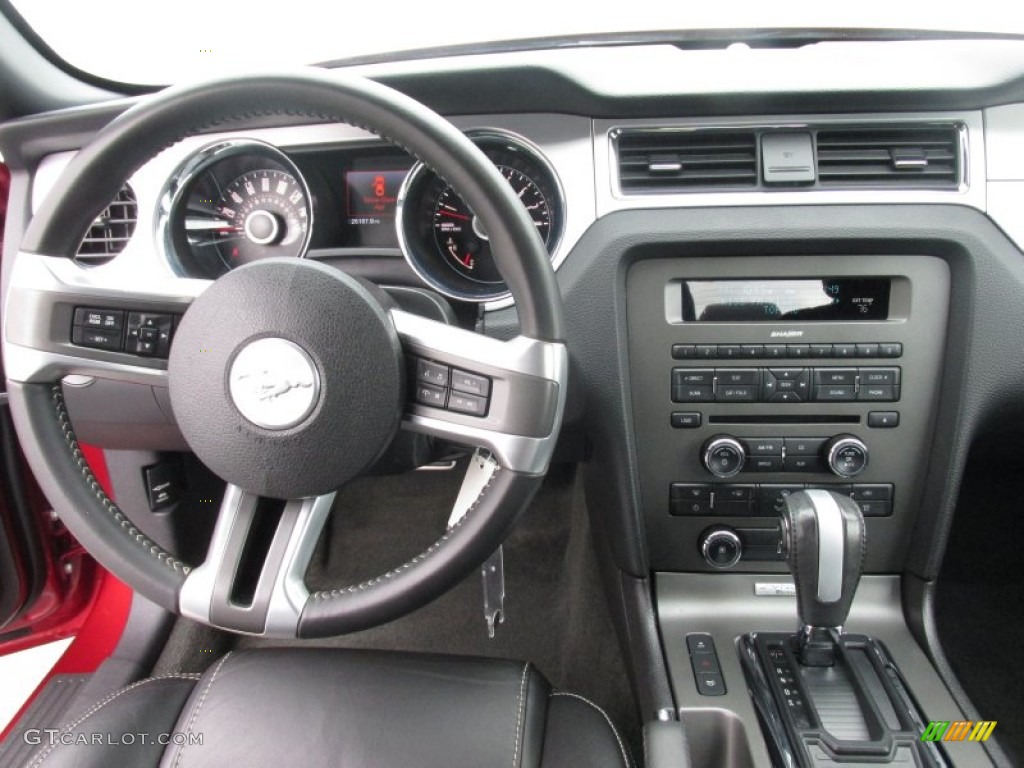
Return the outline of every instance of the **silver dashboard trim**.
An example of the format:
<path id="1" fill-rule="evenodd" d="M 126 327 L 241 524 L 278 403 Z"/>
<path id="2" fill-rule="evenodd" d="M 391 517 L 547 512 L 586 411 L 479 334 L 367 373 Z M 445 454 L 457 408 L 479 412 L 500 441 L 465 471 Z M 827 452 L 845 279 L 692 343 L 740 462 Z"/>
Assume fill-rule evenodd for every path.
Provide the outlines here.
<path id="1" fill-rule="evenodd" d="M 651 120 L 594 120 L 594 154 L 598 218 L 623 210 L 665 208 L 804 205 L 945 203 L 965 205 L 986 211 L 985 123 L 981 111 L 930 113 L 870 113 L 851 115 L 805 115 L 770 117 L 701 118 Z M 961 137 L 964 162 L 962 182 L 958 190 L 814 189 L 792 190 L 775 189 L 708 191 L 665 193 L 624 194 L 618 186 L 614 134 L 623 129 L 706 128 L 794 128 L 872 124 L 902 123 L 949 122 L 962 124 Z"/>

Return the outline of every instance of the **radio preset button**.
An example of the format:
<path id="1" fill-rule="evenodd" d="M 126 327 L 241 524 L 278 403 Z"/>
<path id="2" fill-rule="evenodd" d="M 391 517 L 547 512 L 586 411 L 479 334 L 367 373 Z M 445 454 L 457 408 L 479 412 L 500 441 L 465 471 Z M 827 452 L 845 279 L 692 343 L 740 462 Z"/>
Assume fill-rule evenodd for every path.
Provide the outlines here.
<path id="1" fill-rule="evenodd" d="M 692 344 L 673 344 L 671 348 L 671 354 L 674 359 L 692 359 L 696 357 L 696 346 Z"/>
<path id="2" fill-rule="evenodd" d="M 810 346 L 807 344 L 791 344 L 787 346 L 787 353 L 788 357 L 796 359 L 809 357 L 810 353 Z"/>
<path id="3" fill-rule="evenodd" d="M 770 359 L 783 359 L 787 357 L 786 345 L 782 344 L 768 344 L 764 346 L 764 357 Z"/>
<path id="4" fill-rule="evenodd" d="M 810 357 L 815 358 L 828 358 L 832 356 L 832 344 L 810 344 Z"/>
<path id="5" fill-rule="evenodd" d="M 862 343 L 856 345 L 856 353 L 858 358 L 872 358 L 879 357 L 879 344 L 875 343 Z"/>

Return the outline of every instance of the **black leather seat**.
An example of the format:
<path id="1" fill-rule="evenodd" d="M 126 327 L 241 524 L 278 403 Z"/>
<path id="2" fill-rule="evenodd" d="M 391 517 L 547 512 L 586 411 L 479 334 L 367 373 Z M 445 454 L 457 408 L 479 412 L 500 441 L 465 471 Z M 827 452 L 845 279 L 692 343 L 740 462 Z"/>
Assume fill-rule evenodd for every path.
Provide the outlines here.
<path id="1" fill-rule="evenodd" d="M 286 766 L 349 768 L 484 768 L 491 766 L 521 768 L 631 768 L 625 745 L 608 717 L 593 704 L 573 694 L 553 693 L 547 681 L 528 664 L 488 659 L 320 649 L 273 649 L 226 654 L 204 674 L 152 677 L 119 690 L 71 720 L 30 759 L 31 768 L 93 768 L 119 766 L 135 768 L 279 768 Z"/>

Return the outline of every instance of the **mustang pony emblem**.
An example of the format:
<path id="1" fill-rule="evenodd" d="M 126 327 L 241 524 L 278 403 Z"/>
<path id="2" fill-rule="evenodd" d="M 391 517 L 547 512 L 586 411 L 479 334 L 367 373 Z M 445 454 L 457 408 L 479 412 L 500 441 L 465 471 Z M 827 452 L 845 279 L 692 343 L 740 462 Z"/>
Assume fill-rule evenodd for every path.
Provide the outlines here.
<path id="1" fill-rule="evenodd" d="M 281 376 L 270 370 L 264 369 L 238 375 L 237 380 L 241 382 L 246 380 L 253 394 L 261 400 L 268 400 L 276 398 L 295 388 L 308 388 L 313 386 L 312 379 L 305 379 L 292 375 Z"/>

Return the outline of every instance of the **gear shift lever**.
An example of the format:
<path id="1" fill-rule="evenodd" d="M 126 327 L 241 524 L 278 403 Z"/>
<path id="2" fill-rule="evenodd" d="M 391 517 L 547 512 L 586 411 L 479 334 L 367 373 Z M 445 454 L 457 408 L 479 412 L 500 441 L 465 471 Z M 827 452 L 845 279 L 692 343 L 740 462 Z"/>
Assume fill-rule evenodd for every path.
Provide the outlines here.
<path id="1" fill-rule="evenodd" d="M 832 632 L 841 632 L 850 610 L 852 600 L 862 573 L 866 546 L 864 518 L 858 506 L 851 498 L 825 490 L 808 490 L 792 494 L 786 498 L 786 507 L 782 517 L 782 539 L 788 565 L 794 578 L 799 615 L 802 627 L 798 636 L 798 653 L 801 663 L 807 666 L 830 666 L 833 662 Z"/>

